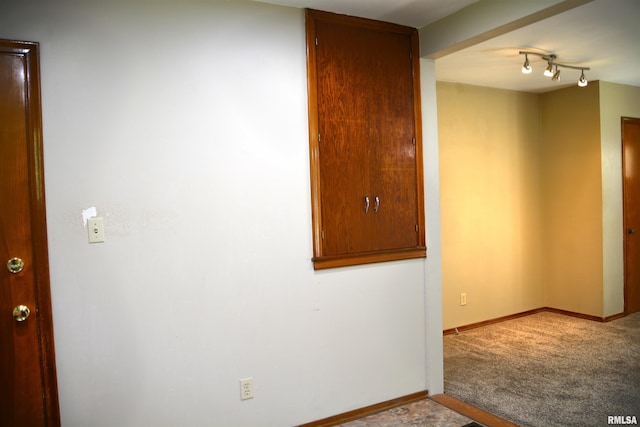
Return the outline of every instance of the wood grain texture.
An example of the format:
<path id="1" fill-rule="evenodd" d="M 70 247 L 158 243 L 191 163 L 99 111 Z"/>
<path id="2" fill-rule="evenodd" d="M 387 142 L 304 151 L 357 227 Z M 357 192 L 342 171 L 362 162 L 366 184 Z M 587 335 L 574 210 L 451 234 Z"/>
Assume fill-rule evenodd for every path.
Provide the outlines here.
<path id="1" fill-rule="evenodd" d="M 634 118 L 622 118 L 623 169 L 624 230 L 624 307 L 625 313 L 632 313 L 640 311 L 640 165 L 640 119 Z"/>
<path id="2" fill-rule="evenodd" d="M 0 391 L 0 425 L 59 426 L 59 416 L 49 281 L 42 154 L 42 132 L 37 44 L 0 40 L 0 114 L 0 216 L 0 338 L 0 342 L 3 350 L 0 354 L 0 368 L 3 380 Z M 27 305 L 32 313 L 24 322 L 16 322 L 10 313 L 16 305 Z M 8 259 L 19 256 L 25 263 L 24 270 L 16 274 L 10 273 L 5 266 Z"/>
<path id="3" fill-rule="evenodd" d="M 314 268 L 322 268 L 399 259 L 426 256 L 424 222 L 421 134 L 419 98 L 419 64 L 413 56 L 417 49 L 416 29 L 386 23 L 307 10 L 307 44 L 310 128 L 309 134 L 310 148 L 314 253 Z M 376 199 L 380 202 L 376 213 Z"/>

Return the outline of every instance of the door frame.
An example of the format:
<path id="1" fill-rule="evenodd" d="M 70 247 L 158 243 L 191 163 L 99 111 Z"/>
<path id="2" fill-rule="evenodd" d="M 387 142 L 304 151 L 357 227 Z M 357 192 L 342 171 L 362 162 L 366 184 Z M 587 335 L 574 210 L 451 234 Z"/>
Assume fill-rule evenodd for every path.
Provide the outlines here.
<path id="1" fill-rule="evenodd" d="M 627 264 L 627 241 L 628 237 L 627 230 L 632 226 L 627 223 L 627 216 L 626 214 L 628 209 L 626 199 L 627 201 L 627 191 L 628 191 L 625 180 L 625 150 L 624 129 L 625 123 L 632 122 L 640 124 L 640 118 L 628 117 L 623 116 L 621 119 L 621 140 L 622 162 L 622 176 L 623 226 L 623 297 L 624 301 L 623 304 L 624 314 L 629 314 L 629 302 L 630 284 L 628 283 Z"/>
<path id="2" fill-rule="evenodd" d="M 29 202 L 30 206 L 33 256 L 34 285 L 36 302 L 35 319 L 37 327 L 40 366 L 43 396 L 43 407 L 46 425 L 55 427 L 60 426 L 60 417 L 56 370 L 49 269 L 43 156 L 42 119 L 40 81 L 39 46 L 38 42 L 30 42 L 10 40 L 0 40 L 2 49 L 24 57 L 26 62 L 25 79 L 26 94 L 27 148 L 29 183 Z"/>

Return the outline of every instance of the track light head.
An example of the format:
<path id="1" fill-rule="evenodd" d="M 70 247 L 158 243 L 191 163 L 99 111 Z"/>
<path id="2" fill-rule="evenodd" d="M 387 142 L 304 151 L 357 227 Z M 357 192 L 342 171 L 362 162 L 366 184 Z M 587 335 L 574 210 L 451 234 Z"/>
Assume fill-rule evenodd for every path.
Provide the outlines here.
<path id="1" fill-rule="evenodd" d="M 551 77 L 554 75 L 553 68 L 553 63 L 550 61 L 548 61 L 548 65 L 543 74 L 545 75 L 543 76 Z"/>
<path id="2" fill-rule="evenodd" d="M 555 70 L 556 70 L 554 74 L 553 75 L 552 80 L 555 81 L 559 81 L 560 79 L 560 70 L 556 65 Z"/>
<path id="3" fill-rule="evenodd" d="M 532 69 L 528 59 L 528 55 L 526 53 L 525 55 L 525 61 L 522 68 L 522 73 L 528 74 L 532 72 Z"/>
<path id="4" fill-rule="evenodd" d="M 584 74 L 584 68 L 581 73 L 581 75 L 578 81 L 578 86 L 581 87 L 586 87 L 588 84 L 588 82 Z"/>

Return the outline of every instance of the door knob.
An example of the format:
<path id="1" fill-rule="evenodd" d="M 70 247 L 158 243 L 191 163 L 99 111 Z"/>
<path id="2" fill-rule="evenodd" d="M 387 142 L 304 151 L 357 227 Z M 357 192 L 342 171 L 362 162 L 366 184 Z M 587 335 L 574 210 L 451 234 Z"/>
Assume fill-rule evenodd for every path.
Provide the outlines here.
<path id="1" fill-rule="evenodd" d="M 13 318 L 18 322 L 22 322 L 26 320 L 29 316 L 30 314 L 30 310 L 27 306 L 23 305 L 17 305 L 13 310 Z"/>
<path id="2" fill-rule="evenodd" d="M 628 229 L 627 233 L 630 234 L 634 234 L 636 233 L 635 229 Z"/>
<path id="3" fill-rule="evenodd" d="M 24 267 L 24 263 L 23 260 L 17 257 L 14 257 L 7 262 L 7 268 L 11 273 L 16 274 L 22 271 Z"/>

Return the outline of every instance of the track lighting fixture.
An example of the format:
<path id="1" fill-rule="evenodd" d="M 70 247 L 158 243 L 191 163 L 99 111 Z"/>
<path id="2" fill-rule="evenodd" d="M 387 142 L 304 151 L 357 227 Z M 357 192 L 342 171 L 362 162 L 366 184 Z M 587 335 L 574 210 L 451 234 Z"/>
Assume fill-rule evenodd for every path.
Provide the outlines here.
<path id="1" fill-rule="evenodd" d="M 584 75 L 584 70 L 583 68 L 581 75 L 578 82 L 578 86 L 583 87 L 587 86 L 588 83 Z"/>
<path id="2" fill-rule="evenodd" d="M 528 59 L 528 55 L 526 53 L 525 55 L 525 61 L 522 68 L 522 73 L 528 74 L 532 72 L 532 69 Z"/>
<path id="3" fill-rule="evenodd" d="M 545 75 L 543 76 L 551 77 L 554 75 L 553 68 L 553 63 L 551 59 L 549 62 L 548 60 L 548 65 L 543 74 Z"/>
<path id="4" fill-rule="evenodd" d="M 523 73 L 528 74 L 532 72 L 532 68 L 529 61 L 528 56 L 533 55 L 541 57 L 543 60 L 547 61 L 547 66 L 544 72 L 544 76 L 551 77 L 553 81 L 560 81 L 560 71 L 559 67 L 581 70 L 581 75 L 578 81 L 578 86 L 583 87 L 587 86 L 588 82 L 584 74 L 584 70 L 590 70 L 590 67 L 575 66 L 556 62 L 557 56 L 554 54 L 544 54 L 528 51 L 520 51 L 519 55 L 525 55 L 525 61 L 522 70 Z"/>

